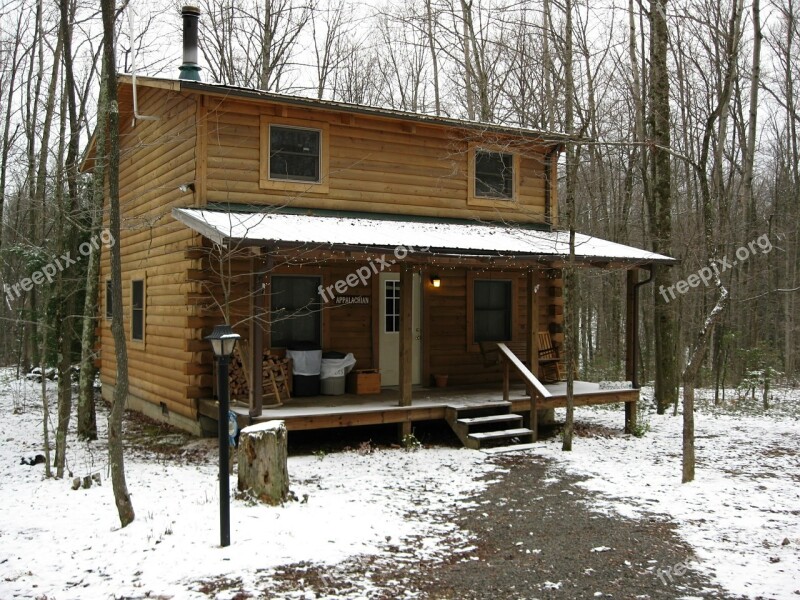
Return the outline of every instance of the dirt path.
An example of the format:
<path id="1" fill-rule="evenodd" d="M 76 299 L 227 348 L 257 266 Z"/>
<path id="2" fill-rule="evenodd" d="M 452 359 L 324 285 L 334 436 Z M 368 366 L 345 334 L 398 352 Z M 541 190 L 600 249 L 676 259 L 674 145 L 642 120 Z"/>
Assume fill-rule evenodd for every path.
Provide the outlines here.
<path id="1" fill-rule="evenodd" d="M 697 597 L 730 598 L 691 568 L 692 551 L 679 540 L 671 524 L 655 517 L 637 521 L 608 516 L 589 508 L 592 498 L 576 484 L 577 478 L 548 477 L 546 460 L 518 453 L 498 456 L 495 460 L 509 472 L 475 499 L 479 506 L 461 514 L 456 521 L 476 536 L 478 549 L 474 556 L 421 572 L 415 582 L 424 597 L 461 599 L 596 598 L 624 599 Z"/>
<path id="2" fill-rule="evenodd" d="M 406 549 L 393 557 L 365 557 L 326 568 L 308 564 L 290 566 L 271 574 L 269 583 L 265 581 L 264 593 L 271 598 L 368 598 L 372 600 L 406 598 L 462 600 L 479 599 L 505 600 L 610 598 L 623 599 L 732 598 L 692 569 L 692 551 L 677 538 L 673 525 L 655 516 L 644 520 L 631 520 L 603 514 L 591 508 L 591 495 L 577 485 L 578 478 L 549 476 L 547 460 L 521 452 L 492 457 L 505 472 L 491 474 L 494 482 L 473 500 L 475 506 L 460 513 L 455 522 L 473 535 L 475 549 L 444 562 L 419 562 Z"/>

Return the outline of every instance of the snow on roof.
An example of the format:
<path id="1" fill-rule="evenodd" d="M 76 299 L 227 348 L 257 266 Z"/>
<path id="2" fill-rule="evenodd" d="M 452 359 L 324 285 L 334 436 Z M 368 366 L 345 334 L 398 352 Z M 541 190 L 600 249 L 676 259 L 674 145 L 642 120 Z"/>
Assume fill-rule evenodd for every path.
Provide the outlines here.
<path id="1" fill-rule="evenodd" d="M 493 224 L 474 222 L 427 222 L 374 218 L 288 214 L 284 212 L 233 212 L 217 210 L 176 208 L 172 212 L 174 218 L 216 243 L 238 242 L 257 243 L 280 242 L 355 247 L 395 248 L 403 246 L 409 251 L 476 256 L 539 257 L 547 258 L 558 257 L 567 258 L 569 251 L 569 233 L 564 231 L 544 231 L 511 224 Z M 575 241 L 576 258 L 580 260 L 618 261 L 632 263 L 675 263 L 673 258 L 582 234 L 576 234 Z"/>

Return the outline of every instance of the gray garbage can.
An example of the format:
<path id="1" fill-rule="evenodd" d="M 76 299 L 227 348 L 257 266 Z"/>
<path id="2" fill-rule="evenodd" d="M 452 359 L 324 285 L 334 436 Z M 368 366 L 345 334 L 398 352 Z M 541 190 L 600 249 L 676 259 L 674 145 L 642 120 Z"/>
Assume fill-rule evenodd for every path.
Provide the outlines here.
<path id="1" fill-rule="evenodd" d="M 322 354 L 320 381 L 320 392 L 324 395 L 341 395 L 345 393 L 346 374 L 352 369 L 356 362 L 352 353 L 347 354 L 334 351 L 329 351 Z"/>

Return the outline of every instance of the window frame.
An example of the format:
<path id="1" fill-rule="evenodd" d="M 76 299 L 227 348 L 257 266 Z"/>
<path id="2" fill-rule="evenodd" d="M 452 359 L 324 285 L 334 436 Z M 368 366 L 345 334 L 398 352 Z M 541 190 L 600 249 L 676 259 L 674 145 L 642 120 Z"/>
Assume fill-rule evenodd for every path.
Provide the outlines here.
<path id="1" fill-rule="evenodd" d="M 270 275 L 269 281 L 267 314 L 270 321 L 270 330 L 269 334 L 270 342 L 270 346 L 274 348 L 288 348 L 284 345 L 276 345 L 274 338 L 274 326 L 272 322 L 272 314 L 275 309 L 275 302 L 273 296 L 274 278 L 295 278 L 316 279 L 319 285 L 324 285 L 325 282 L 322 273 L 293 273 L 277 272 Z M 323 317 L 324 313 L 324 303 L 322 299 L 317 297 L 319 305 L 319 315 L 318 342 L 320 347 L 324 347 L 324 321 Z"/>
<path id="2" fill-rule="evenodd" d="M 104 317 L 107 320 L 111 320 L 113 316 L 113 306 L 112 302 L 113 298 L 113 291 L 111 287 L 112 283 L 111 277 L 106 279 L 105 278 Z"/>
<path id="3" fill-rule="evenodd" d="M 513 342 L 518 340 L 519 306 L 519 273 L 495 272 L 477 273 L 471 271 L 467 272 L 467 315 L 466 340 L 468 352 L 480 352 L 479 342 L 475 341 L 475 281 L 495 281 L 510 282 L 511 286 L 510 311 L 510 332 L 511 338 L 507 340 L 495 340 L 505 342 Z"/>
<path id="4" fill-rule="evenodd" d="M 260 189 L 291 192 L 320 193 L 327 193 L 329 189 L 328 179 L 329 173 L 329 126 L 327 122 L 285 118 L 281 118 L 268 115 L 260 115 L 260 162 L 259 185 Z M 311 181 L 276 178 L 270 177 L 270 133 L 273 126 L 291 129 L 314 131 L 319 132 L 319 181 Z"/>
<path id="5" fill-rule="evenodd" d="M 499 209 L 516 210 L 519 200 L 521 158 L 520 154 L 506 147 L 481 144 L 470 144 L 467 157 L 468 197 L 468 205 L 473 206 Z M 479 152 L 509 155 L 512 159 L 512 172 L 511 176 L 512 192 L 510 197 L 493 197 L 476 194 L 476 159 Z"/>
<path id="6" fill-rule="evenodd" d="M 129 341 L 134 344 L 146 345 L 146 326 L 147 304 L 147 285 L 145 272 L 131 274 L 129 294 L 130 305 L 130 316 Z M 134 309 L 134 295 L 135 283 L 142 283 L 142 305 L 140 309 Z M 140 338 L 135 337 L 134 324 L 134 311 L 141 310 L 141 323 L 142 329 Z"/>

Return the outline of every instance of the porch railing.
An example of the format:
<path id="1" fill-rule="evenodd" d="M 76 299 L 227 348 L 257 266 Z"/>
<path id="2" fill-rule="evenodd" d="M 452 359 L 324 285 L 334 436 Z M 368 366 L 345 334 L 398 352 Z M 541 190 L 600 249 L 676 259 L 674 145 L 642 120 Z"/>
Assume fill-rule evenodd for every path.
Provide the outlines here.
<path id="1" fill-rule="evenodd" d="M 498 348 L 503 366 L 503 400 L 508 403 L 510 395 L 510 372 L 512 367 L 519 373 L 525 383 L 530 399 L 530 428 L 533 432 L 533 441 L 537 439 L 538 433 L 537 398 L 547 399 L 553 396 L 524 363 L 503 343 L 497 343 Z"/>

